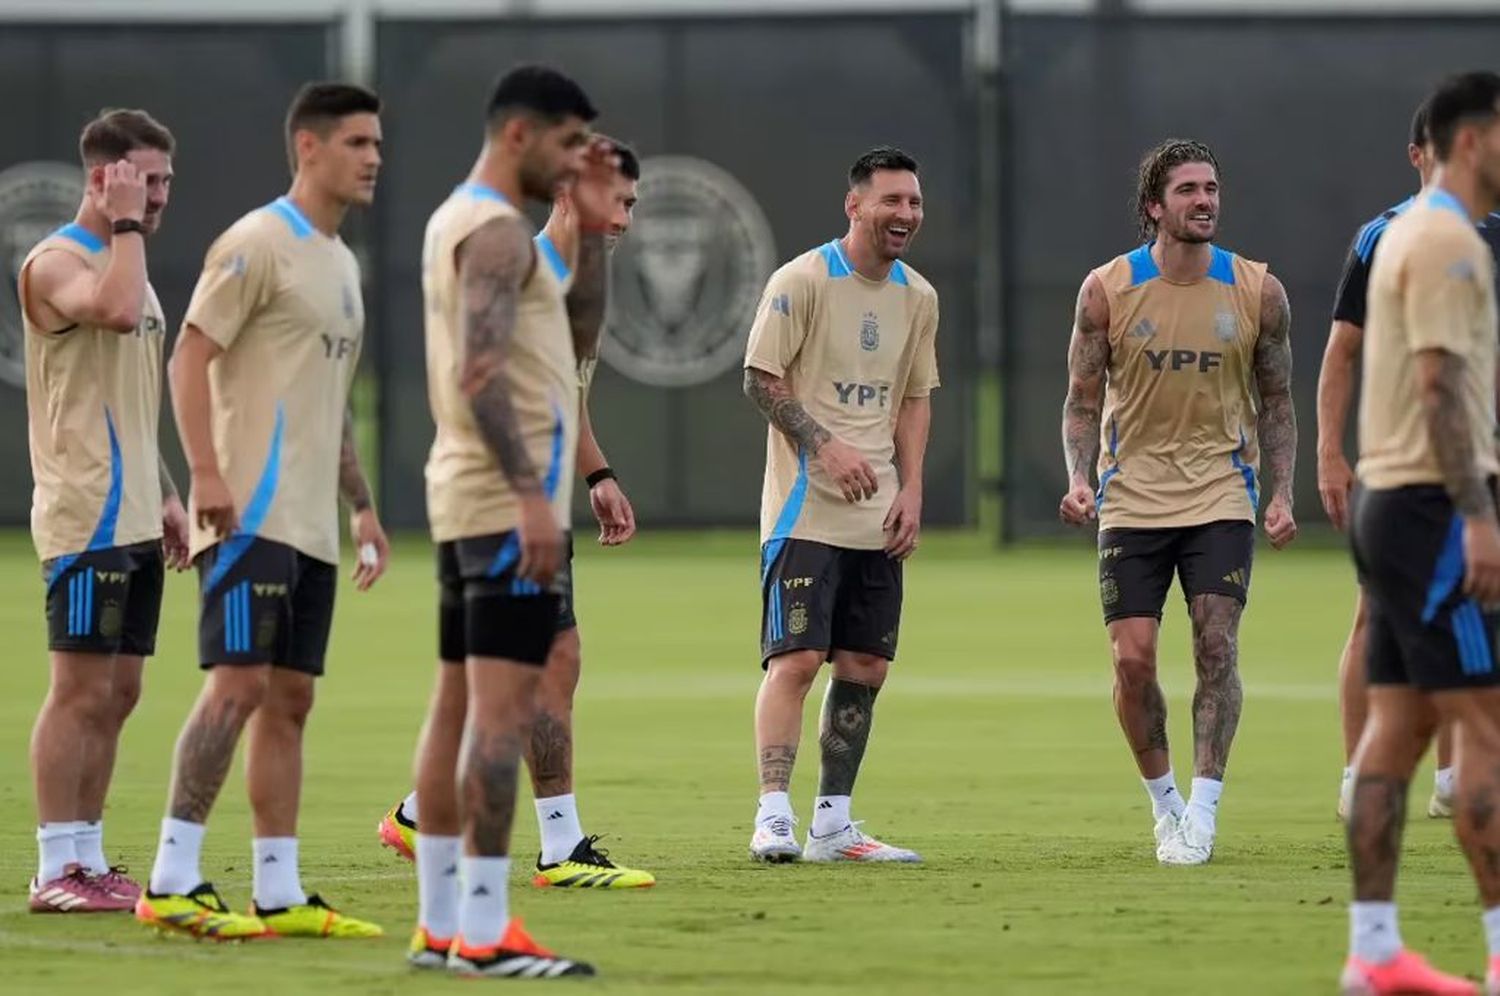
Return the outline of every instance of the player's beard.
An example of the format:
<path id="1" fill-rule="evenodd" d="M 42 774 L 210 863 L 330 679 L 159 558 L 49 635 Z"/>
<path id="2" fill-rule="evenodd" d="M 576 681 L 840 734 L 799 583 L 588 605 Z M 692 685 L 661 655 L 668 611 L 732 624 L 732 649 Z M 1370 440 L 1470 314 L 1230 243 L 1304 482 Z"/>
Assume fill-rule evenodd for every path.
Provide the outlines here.
<path id="1" fill-rule="evenodd" d="M 1187 244 L 1198 244 L 1211 243 L 1217 236 L 1218 219 L 1216 214 L 1210 224 L 1208 233 L 1205 235 L 1196 230 L 1186 214 L 1176 223 L 1165 226 L 1167 233 L 1176 241 Z"/>

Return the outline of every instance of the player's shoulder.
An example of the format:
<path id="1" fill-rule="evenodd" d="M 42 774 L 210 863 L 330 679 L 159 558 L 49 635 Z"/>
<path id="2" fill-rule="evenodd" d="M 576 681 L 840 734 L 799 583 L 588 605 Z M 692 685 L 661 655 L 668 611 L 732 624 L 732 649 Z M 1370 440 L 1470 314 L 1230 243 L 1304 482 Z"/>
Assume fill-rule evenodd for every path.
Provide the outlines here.
<path id="1" fill-rule="evenodd" d="M 893 263 L 889 278 L 890 283 L 908 288 L 910 292 L 924 301 L 936 302 L 938 296 L 935 287 L 918 271 L 903 260 L 898 260 Z"/>
<path id="2" fill-rule="evenodd" d="M 1393 221 L 1406 213 L 1415 202 L 1416 198 L 1412 196 L 1386 209 L 1363 224 L 1356 233 L 1353 244 L 1354 255 L 1361 261 L 1368 264 L 1372 257 L 1376 246 Z"/>
<path id="3" fill-rule="evenodd" d="M 834 243 L 827 244 L 810 249 L 790 259 L 774 271 L 768 281 L 768 285 L 782 289 L 811 288 L 827 280 L 833 275 L 830 266 L 828 256 L 830 248 Z"/>
<path id="4" fill-rule="evenodd" d="M 273 253 L 279 244 L 294 235 L 291 224 L 285 216 L 275 210 L 276 201 L 250 210 L 227 227 L 213 243 L 210 253 L 222 253 L 232 251 L 247 253 L 256 256 Z"/>

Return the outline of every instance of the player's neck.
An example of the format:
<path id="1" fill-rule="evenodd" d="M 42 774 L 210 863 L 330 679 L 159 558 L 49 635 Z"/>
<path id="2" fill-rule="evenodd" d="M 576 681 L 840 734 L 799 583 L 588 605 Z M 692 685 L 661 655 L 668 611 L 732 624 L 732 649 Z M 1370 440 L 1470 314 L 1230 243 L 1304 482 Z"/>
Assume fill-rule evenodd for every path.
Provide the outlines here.
<path id="1" fill-rule="evenodd" d="M 1170 282 L 1183 283 L 1192 283 L 1206 277 L 1212 260 L 1212 245 L 1205 242 L 1193 243 L 1183 242 L 1161 233 L 1150 251 L 1163 277 Z"/>
<path id="2" fill-rule="evenodd" d="M 468 182 L 478 184 L 498 192 L 516 207 L 522 206 L 525 199 L 521 183 L 519 163 L 511 162 L 490 146 L 486 144 L 468 177 Z"/>
<path id="3" fill-rule="evenodd" d="M 850 264 L 859 275 L 873 281 L 885 281 L 888 277 L 894 261 L 883 259 L 870 247 L 857 238 L 852 231 L 840 240 L 840 244 Z"/>
<path id="4" fill-rule="evenodd" d="M 75 216 L 74 222 L 94 235 L 102 242 L 108 244 L 112 239 L 112 226 L 108 218 L 92 207 L 86 199 Z"/>
<path id="5" fill-rule="evenodd" d="M 336 237 L 347 212 L 348 205 L 327 195 L 299 176 L 295 178 L 287 196 L 317 230 L 331 238 Z"/>
<path id="6" fill-rule="evenodd" d="M 1444 191 L 1459 201 L 1472 222 L 1477 224 L 1496 208 L 1494 202 L 1484 194 L 1477 175 L 1471 171 L 1447 165 L 1439 165 L 1431 178 L 1430 189 Z"/>

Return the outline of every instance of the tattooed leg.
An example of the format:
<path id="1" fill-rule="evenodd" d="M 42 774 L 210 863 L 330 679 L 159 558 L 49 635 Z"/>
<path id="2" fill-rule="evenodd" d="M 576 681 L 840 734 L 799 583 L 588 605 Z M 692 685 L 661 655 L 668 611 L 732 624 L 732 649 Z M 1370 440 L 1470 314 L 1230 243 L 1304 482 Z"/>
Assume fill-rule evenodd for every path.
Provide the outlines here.
<path id="1" fill-rule="evenodd" d="M 169 815 L 175 819 L 198 824 L 205 823 L 230 769 L 235 749 L 245 723 L 264 698 L 269 678 L 270 665 L 251 667 L 216 667 L 210 673 L 208 681 L 177 741 L 170 794 Z"/>
<path id="2" fill-rule="evenodd" d="M 1434 696 L 1445 724 L 1452 730 L 1455 742 L 1457 771 L 1455 831 L 1471 867 L 1485 910 L 1500 906 L 1500 689 L 1440 693 Z"/>
<path id="3" fill-rule="evenodd" d="M 1165 699 L 1157 679 L 1156 657 L 1159 623 L 1152 617 L 1137 617 L 1117 620 L 1108 625 L 1114 664 L 1114 703 L 1118 719 L 1136 759 L 1142 778 L 1153 779 L 1164 776 L 1171 767 L 1166 728 L 1167 711 Z"/>
<path id="4" fill-rule="evenodd" d="M 503 857 L 509 853 L 521 761 L 535 711 L 534 703 L 542 669 L 510 661 L 496 660 L 471 660 L 467 670 L 470 706 L 461 749 L 457 776 L 466 856 Z"/>
<path id="5" fill-rule="evenodd" d="M 1241 714 L 1243 693 L 1237 666 L 1237 630 L 1244 606 L 1229 596 L 1208 594 L 1195 597 L 1190 605 L 1197 684 L 1193 702 L 1195 753 L 1195 773 L 1197 777 L 1223 781 L 1230 749 Z"/>
<path id="6" fill-rule="evenodd" d="M 554 641 L 539 686 L 537 711 L 527 743 L 526 760 L 531 777 L 534 795 L 540 799 L 573 793 L 573 699 L 579 679 L 580 645 L 577 628 L 572 628 L 558 635 Z"/>
<path id="7" fill-rule="evenodd" d="M 820 720 L 820 774 L 818 794 L 822 796 L 846 796 L 851 795 L 870 735 L 875 699 L 888 671 L 888 661 L 857 654 L 852 661 L 839 653 L 834 661 L 834 675 L 827 688 Z"/>
<path id="8" fill-rule="evenodd" d="M 1390 901 L 1393 895 L 1406 809 L 1409 780 L 1436 727 L 1436 716 L 1424 695 L 1406 686 L 1375 686 L 1370 689 L 1370 716 L 1355 758 L 1355 784 L 1346 831 L 1354 882 L 1355 901 Z"/>
<path id="9" fill-rule="evenodd" d="M 770 660 L 756 700 L 755 726 L 761 794 L 787 791 L 800 740 L 803 703 L 823 660 L 823 651 L 797 651 Z"/>

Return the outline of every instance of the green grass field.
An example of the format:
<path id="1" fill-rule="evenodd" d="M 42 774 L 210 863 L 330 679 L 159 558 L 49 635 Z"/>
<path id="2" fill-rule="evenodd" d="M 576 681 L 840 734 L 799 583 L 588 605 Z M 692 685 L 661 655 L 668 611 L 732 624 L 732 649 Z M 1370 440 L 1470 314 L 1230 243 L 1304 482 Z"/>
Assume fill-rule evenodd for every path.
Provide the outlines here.
<path id="1" fill-rule="evenodd" d="M 1348 873 L 1334 806 L 1340 763 L 1333 674 L 1353 599 L 1345 558 L 1330 550 L 1261 555 L 1241 648 L 1247 703 L 1221 809 L 1218 853 L 1204 869 L 1161 869 L 1154 861 L 1148 805 L 1111 713 L 1108 659 L 1088 550 L 1043 548 L 996 554 L 981 537 L 933 535 L 910 567 L 901 659 L 883 696 L 854 811 L 872 831 L 924 852 L 922 867 L 753 866 L 745 852 L 756 793 L 750 736 L 758 615 L 753 537 L 693 534 L 651 538 L 619 551 L 583 550 L 577 577 L 586 659 L 579 706 L 578 781 L 583 823 L 622 859 L 655 870 L 661 885 L 643 893 L 542 893 L 518 883 L 514 906 L 544 943 L 597 961 L 603 978 L 582 985 L 610 993 L 1328 993 L 1345 950 Z M 374 839 L 376 820 L 406 789 L 412 748 L 434 665 L 433 595 L 428 547 L 419 537 L 402 538 L 391 573 L 372 594 L 342 590 L 329 665 L 310 728 L 302 836 L 305 883 L 343 907 L 385 924 L 385 940 L 217 946 L 155 936 L 128 918 L 29 916 L 24 899 L 36 848 L 26 742 L 46 677 L 40 583 L 24 536 L 0 537 L 0 617 L 10 650 L 0 681 L 0 992 L 435 994 L 462 983 L 408 973 L 401 958 L 415 912 L 414 874 Z M 145 877 L 165 799 L 171 745 L 197 687 L 192 581 L 170 580 L 159 657 L 149 665 L 145 699 L 126 730 L 106 821 L 108 851 Z M 1449 969 L 1478 972 L 1484 953 L 1472 888 L 1447 826 L 1420 818 L 1431 778 L 1425 768 L 1413 799 L 1402 890 L 1405 937 Z M 203 867 L 233 905 L 249 903 L 249 816 L 237 770 L 212 818 Z M 1174 593 L 1162 642 L 1180 784 L 1186 789 L 1191 684 L 1184 615 Z M 806 818 L 816 783 L 813 700 L 793 797 Z M 536 832 L 529 804 L 518 812 L 517 855 L 534 855 Z"/>

